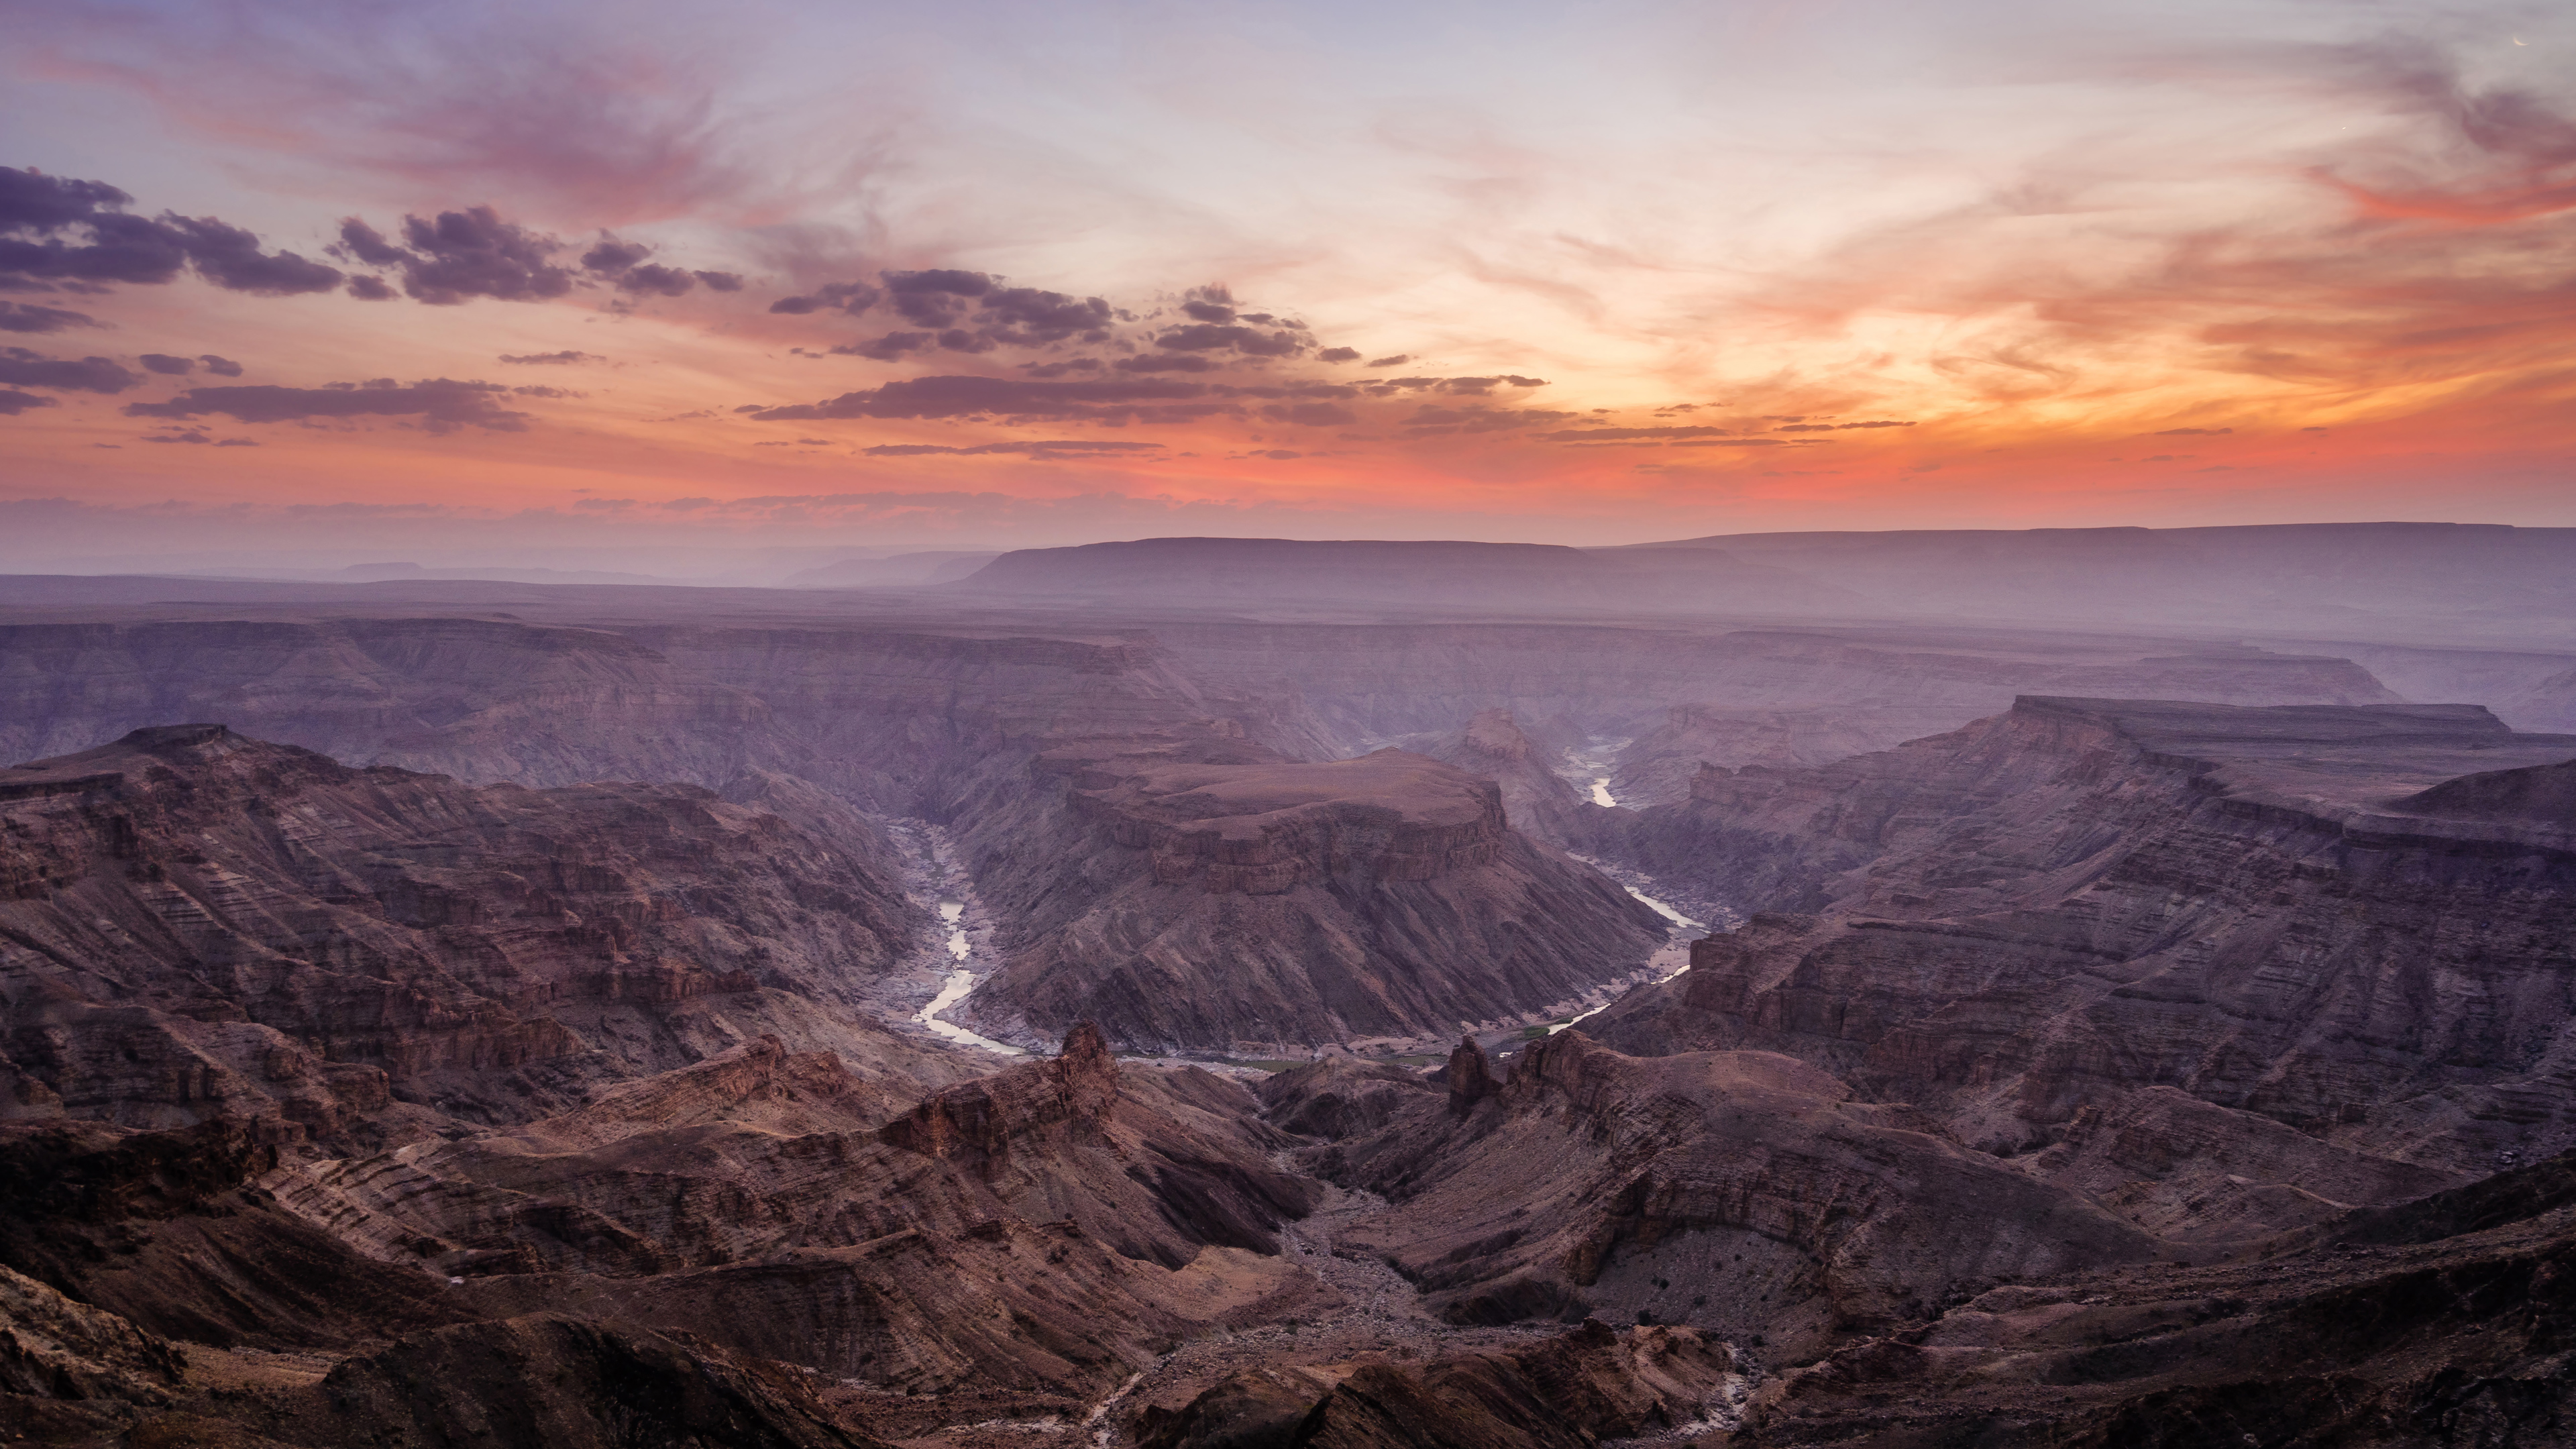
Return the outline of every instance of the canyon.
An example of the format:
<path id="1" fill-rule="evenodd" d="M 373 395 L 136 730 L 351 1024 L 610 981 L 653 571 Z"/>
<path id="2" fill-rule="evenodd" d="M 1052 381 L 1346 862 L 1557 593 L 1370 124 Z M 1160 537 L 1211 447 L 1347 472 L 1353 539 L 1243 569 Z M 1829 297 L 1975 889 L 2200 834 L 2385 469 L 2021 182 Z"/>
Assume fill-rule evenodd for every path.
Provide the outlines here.
<path id="1" fill-rule="evenodd" d="M 2576 754 L 2549 532 L 2336 529 L 1730 538 L 1621 550 L 1189 539 L 874 564 L 777 590 L 473 581 L 0 580 L 0 1424 L 38 1444 L 1095 1446 L 2557 1444 L 2569 1431 L 2576 1337 Z M 2135 610 L 2061 609 L 2089 575 Z"/>

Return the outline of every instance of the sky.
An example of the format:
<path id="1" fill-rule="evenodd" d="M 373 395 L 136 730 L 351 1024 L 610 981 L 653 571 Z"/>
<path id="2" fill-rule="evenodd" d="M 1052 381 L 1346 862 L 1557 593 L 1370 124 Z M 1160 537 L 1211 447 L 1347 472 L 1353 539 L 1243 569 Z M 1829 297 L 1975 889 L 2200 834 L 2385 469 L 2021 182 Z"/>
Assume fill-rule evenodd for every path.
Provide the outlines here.
<path id="1" fill-rule="evenodd" d="M 2576 8 L 2297 0 L 1897 3 L 953 3 L 55 4 L 0 3 L 0 569 L 542 563 L 714 576 L 755 552 L 1019 547 L 1174 534 L 1610 543 L 1777 530 L 2214 524 L 2399 518 L 2576 526 Z"/>

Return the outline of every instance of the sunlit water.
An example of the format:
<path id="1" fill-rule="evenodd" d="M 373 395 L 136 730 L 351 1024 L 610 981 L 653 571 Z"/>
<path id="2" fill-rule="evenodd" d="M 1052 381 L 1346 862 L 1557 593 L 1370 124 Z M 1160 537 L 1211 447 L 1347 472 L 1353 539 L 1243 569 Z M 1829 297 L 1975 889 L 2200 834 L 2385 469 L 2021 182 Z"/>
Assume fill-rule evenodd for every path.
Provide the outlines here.
<path id="1" fill-rule="evenodd" d="M 1691 929 L 1706 929 L 1705 923 L 1685 916 L 1670 905 L 1631 886 L 1626 888 L 1630 895 L 1661 914 L 1675 927 Z"/>
<path id="2" fill-rule="evenodd" d="M 1592 803 L 1606 807 L 1615 807 L 1617 803 L 1609 787 L 1611 777 L 1604 776 L 1594 778 L 1590 787 Z"/>
<path id="3" fill-rule="evenodd" d="M 993 1040 L 939 1019 L 939 1014 L 963 1001 L 977 985 L 973 971 L 962 967 L 951 972 L 939 993 L 916 1014 L 915 1020 L 942 1037 L 964 1045 L 1012 1056 L 1025 1054 L 1019 1049 Z M 943 901 L 937 906 L 941 920 L 951 928 L 947 945 L 953 957 L 962 962 L 969 958 L 973 948 L 961 923 L 964 907 L 961 902 Z"/>
<path id="4" fill-rule="evenodd" d="M 1705 929 L 1705 924 L 1686 916 L 1670 905 L 1631 886 L 1626 886 L 1627 893 L 1665 917 L 1676 932 L 1682 929 Z M 1605 1010 L 1619 998 L 1615 998 L 1580 1014 L 1561 1024 L 1551 1025 L 1548 1032 L 1552 1035 Z M 1656 979 L 1658 983 L 1670 980 L 1690 968 L 1686 953 L 1678 966 Z M 1596 793 L 1606 793 L 1597 786 Z"/>

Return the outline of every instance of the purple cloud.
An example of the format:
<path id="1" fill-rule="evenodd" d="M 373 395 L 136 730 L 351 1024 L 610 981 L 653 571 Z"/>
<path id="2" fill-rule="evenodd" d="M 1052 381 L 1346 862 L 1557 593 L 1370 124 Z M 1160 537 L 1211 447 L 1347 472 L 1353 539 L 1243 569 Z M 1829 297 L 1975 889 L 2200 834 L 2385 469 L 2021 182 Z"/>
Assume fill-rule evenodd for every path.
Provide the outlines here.
<path id="1" fill-rule="evenodd" d="M 142 379 L 108 359 L 94 356 L 75 360 L 47 358 L 26 348 L 0 346 L 0 385 L 27 386 L 111 394 L 124 391 L 138 384 Z"/>
<path id="2" fill-rule="evenodd" d="M 506 391 L 500 384 L 435 379 L 402 386 L 389 378 L 361 384 L 338 384 L 316 389 L 267 385 L 191 388 L 165 403 L 133 403 L 124 408 L 127 416 L 187 420 L 217 413 L 248 424 L 371 416 L 419 417 L 430 432 L 441 433 L 466 425 L 493 431 L 522 431 L 526 414 L 502 409 L 495 396 Z"/>
<path id="3" fill-rule="evenodd" d="M 330 290 L 344 279 L 337 269 L 290 252 L 263 253 L 255 234 L 211 218 L 189 218 L 166 212 L 153 219 L 125 213 L 133 197 L 106 183 L 47 176 L 34 170 L 0 167 L 0 283 L 45 289 L 52 283 L 123 283 L 153 285 L 171 282 L 186 265 L 217 287 L 259 295 L 282 296 Z"/>

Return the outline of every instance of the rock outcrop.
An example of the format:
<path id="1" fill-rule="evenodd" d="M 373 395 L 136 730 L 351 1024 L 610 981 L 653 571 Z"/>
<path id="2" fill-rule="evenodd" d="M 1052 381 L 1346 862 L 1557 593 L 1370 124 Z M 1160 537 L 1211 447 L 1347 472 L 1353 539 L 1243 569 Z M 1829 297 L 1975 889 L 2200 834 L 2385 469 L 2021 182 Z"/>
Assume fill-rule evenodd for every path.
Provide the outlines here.
<path id="1" fill-rule="evenodd" d="M 1816 913 L 1757 915 L 1747 929 L 1694 944 L 1691 970 L 1596 1017 L 1591 1029 L 1628 1051 L 1757 1049 L 1789 1053 L 1839 1073 L 1867 1096 L 1921 1105 L 1958 1138 L 2093 1188 L 2139 1222 L 2172 1232 L 2196 1214 L 2210 1235 L 2280 1228 L 2420 1192 L 2576 1141 L 2576 1020 L 2558 987 L 2576 920 L 2576 836 L 2565 824 L 2457 804 L 2523 794 L 2530 762 L 2565 760 L 2576 738 L 2517 735 L 2474 706 L 2232 708 L 2172 703 L 2034 699 L 1966 730 L 1804 773 L 1708 772 L 1690 805 L 1649 813 L 1639 849 L 1666 869 L 1733 884 L 1740 901 Z"/>
<path id="2" fill-rule="evenodd" d="M 1591 802 L 1550 763 L 1565 756 L 1562 744 L 1552 751 L 1526 733 L 1511 708 L 1501 707 L 1478 712 L 1463 728 L 1425 748 L 1426 755 L 1497 783 L 1507 814 L 1517 827 L 1539 839 L 1562 847 L 1586 833 L 1581 817 Z"/>
<path id="3" fill-rule="evenodd" d="M 2095 1266 L 2159 1261 L 2174 1250 L 2081 1197 L 1923 1132 L 1919 1117 L 1862 1102 L 1826 1072 L 1769 1052 L 1701 1053 L 1634 1059 L 1603 1048 L 1576 1028 L 1534 1043 L 1518 1055 L 1498 1092 L 1458 1091 L 1476 1072 L 1454 1064 L 1450 1091 L 1423 1086 L 1381 1126 L 1313 1151 L 1315 1168 L 1330 1179 L 1384 1194 L 1395 1204 L 1346 1235 L 1417 1282 L 1436 1311 L 1459 1323 L 1601 1316 L 1690 1324 L 1740 1340 L 1757 1334 L 1792 1351 L 1895 1325 L 1979 1286 Z M 1275 1118 L 1295 1118 L 1300 1095 L 1284 1089 L 1270 1101 Z"/>
<path id="4" fill-rule="evenodd" d="M 895 1036 L 859 1010 L 861 988 L 892 965 L 920 925 L 897 885 L 873 867 L 885 850 L 853 815 L 823 838 L 691 786 L 464 787 L 449 779 L 382 767 L 365 770 L 207 725 L 145 729 L 105 748 L 0 772 L 0 989 L 9 1004 L 0 1049 L 0 1117 L 91 1116 L 145 1127 L 241 1117 L 338 1142 L 398 1141 L 454 1122 L 507 1123 L 563 1111 L 594 1087 L 680 1066 L 767 1030 L 803 1050 L 830 1049 L 864 1072 L 943 1076 L 943 1053 Z"/>
<path id="5" fill-rule="evenodd" d="M 1418 1364 L 1383 1362 L 1247 1371 L 1211 1388 L 1176 1413 L 1149 1409 L 1136 1430 L 1139 1449 L 1250 1449 L 1254 1446 L 1314 1446 L 1318 1449 L 1411 1449 L 1432 1444 L 1468 1449 L 1585 1449 L 1604 1440 L 1641 1438 L 1701 1427 L 1739 1381 L 1734 1356 L 1725 1344 L 1687 1328 L 1642 1327 L 1616 1333 L 1596 1320 L 1526 1349 L 1445 1356 Z"/>
<path id="6" fill-rule="evenodd" d="M 1319 765 L 1284 761 L 1246 742 L 1218 738 L 1160 746 L 1124 739 L 1063 746 L 1039 756 L 1032 770 L 990 777 L 963 832 L 985 899 L 1006 918 L 1005 965 L 968 1002 L 967 1018 L 988 1034 L 1053 1033 L 1089 1018 L 1122 1047 L 1277 1056 L 1332 1042 L 1446 1037 L 1461 1027 L 1541 1019 L 1608 981 L 1636 973 L 1665 938 L 1662 920 L 1607 879 L 1510 828 L 1496 784 L 1396 749 Z"/>
<path id="7" fill-rule="evenodd" d="M 1837 1351 L 1764 1384 L 1728 1444 L 1746 1449 L 1833 1444 L 1988 1445 L 2011 1449 L 2066 1449 L 2102 1445 L 2472 1445 L 2540 1449 L 2576 1434 L 2576 1400 L 2567 1387 L 2576 1344 L 2576 1159 L 2562 1158 L 2399 1208 L 2361 1212 L 2236 1264 L 2083 1274 L 1995 1289 L 1936 1317 Z"/>

